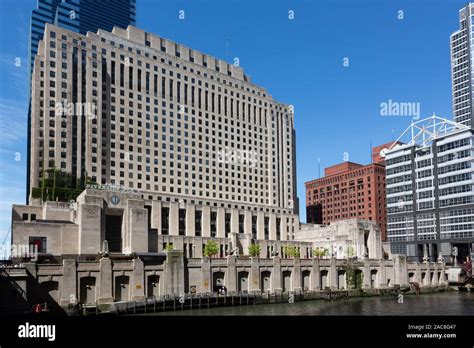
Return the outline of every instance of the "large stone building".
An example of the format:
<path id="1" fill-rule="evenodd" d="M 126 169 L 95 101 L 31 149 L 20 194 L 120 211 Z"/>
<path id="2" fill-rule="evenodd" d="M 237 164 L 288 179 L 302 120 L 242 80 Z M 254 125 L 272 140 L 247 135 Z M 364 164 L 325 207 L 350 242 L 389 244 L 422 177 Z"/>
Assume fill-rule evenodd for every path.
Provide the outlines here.
<path id="1" fill-rule="evenodd" d="M 78 33 L 85 34 L 89 31 L 95 32 L 99 29 L 112 30 L 114 26 L 125 28 L 129 25 L 136 25 L 136 0 L 113 0 L 113 7 L 109 1 L 85 0 L 37 0 L 37 7 L 32 11 L 30 27 L 29 44 L 29 71 L 32 72 L 36 55 L 38 51 L 40 41 L 43 39 L 46 23 L 53 24 L 58 26 Z M 31 140 L 28 135 L 27 170 L 27 201 L 29 200 L 30 184 L 30 164 L 31 158 L 30 154 Z M 31 99 L 30 101 L 28 115 L 28 134 L 31 134 Z"/>
<path id="2" fill-rule="evenodd" d="M 111 33 L 103 30 L 83 35 L 47 24 L 35 61 L 32 90 L 31 197 L 42 197 L 41 181 L 47 169 L 55 167 L 79 178 L 87 177 L 102 185 L 112 185 L 139 191 L 143 198 L 161 204 L 170 221 L 177 215 L 179 220 L 189 219 L 187 227 L 209 223 L 213 237 L 220 231 L 216 224 L 227 224 L 232 215 L 240 225 L 250 226 L 254 234 L 263 230 L 262 239 L 269 239 L 271 231 L 278 231 L 278 238 L 292 239 L 298 225 L 295 165 L 295 137 L 292 107 L 275 101 L 264 89 L 251 83 L 241 68 L 130 26 L 126 30 L 115 28 Z M 170 203 L 180 205 L 179 209 L 165 208 Z M 172 233 L 164 226 L 162 234 Z"/>
<path id="3" fill-rule="evenodd" d="M 399 140 L 409 137 L 404 144 L 397 144 L 386 151 L 387 214 L 388 236 L 392 253 L 405 254 L 410 257 L 420 259 L 426 254 L 433 260 L 441 253 L 450 262 L 453 247 L 458 247 L 458 261 L 464 262 L 473 250 L 474 236 L 474 142 L 473 131 L 467 126 L 434 116 L 415 122 L 400 136 Z"/>
<path id="4" fill-rule="evenodd" d="M 474 128 L 474 33 L 474 3 L 468 3 L 464 8 L 459 11 L 459 19 L 460 29 L 453 33 L 450 38 L 451 57 L 452 93 L 454 121 Z"/>
<path id="5" fill-rule="evenodd" d="M 260 244 L 260 257 L 267 258 L 277 255 L 284 255 L 284 247 L 291 245 L 297 248 L 302 257 L 312 257 L 313 242 L 293 241 L 288 232 L 289 219 L 281 219 L 274 213 L 259 212 L 254 216 L 250 210 L 228 209 L 222 207 L 200 206 L 191 203 L 162 201 L 143 198 L 141 194 L 110 189 L 86 189 L 74 203 L 60 202 L 47 202 L 37 205 L 14 205 L 12 217 L 13 224 L 12 245 L 37 245 L 40 259 L 60 260 L 64 258 L 95 259 L 99 253 L 106 251 L 114 255 L 147 254 L 154 255 L 166 251 L 169 247 L 182 252 L 186 258 L 203 258 L 203 248 L 211 239 L 218 245 L 217 257 L 225 257 L 229 255 L 249 255 L 248 247 L 253 243 Z M 106 248 L 103 241 L 107 241 Z"/>
<path id="6" fill-rule="evenodd" d="M 377 222 L 382 234 L 382 239 L 386 240 L 385 188 L 385 175 L 384 160 L 379 154 L 382 149 L 389 147 L 392 143 L 376 146 L 372 150 L 372 163 L 365 166 L 357 163 L 346 162 L 325 168 L 325 177 L 305 183 L 306 193 L 306 202 L 307 222 L 315 224 L 328 224 L 335 221 L 355 219 L 371 220 Z"/>

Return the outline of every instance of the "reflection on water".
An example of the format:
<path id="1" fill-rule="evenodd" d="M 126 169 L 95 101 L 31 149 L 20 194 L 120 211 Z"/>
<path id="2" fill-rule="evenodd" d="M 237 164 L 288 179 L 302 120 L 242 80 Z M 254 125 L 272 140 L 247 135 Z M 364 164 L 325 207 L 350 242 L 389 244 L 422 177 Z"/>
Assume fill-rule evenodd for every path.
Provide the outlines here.
<path id="1" fill-rule="evenodd" d="M 247 306 L 226 307 L 199 309 L 151 314 L 149 315 L 215 315 L 219 316 L 226 315 L 293 315 L 297 316 L 314 315 L 436 315 L 474 315 L 474 293 L 458 292 L 449 292 L 447 293 L 439 293 L 419 295 L 405 295 L 403 299 L 403 303 L 399 303 L 397 298 L 383 298 L 379 297 L 363 298 L 353 298 L 348 300 L 331 302 L 322 300 L 316 300 L 300 302 L 296 302 L 292 304 L 278 304 Z"/>

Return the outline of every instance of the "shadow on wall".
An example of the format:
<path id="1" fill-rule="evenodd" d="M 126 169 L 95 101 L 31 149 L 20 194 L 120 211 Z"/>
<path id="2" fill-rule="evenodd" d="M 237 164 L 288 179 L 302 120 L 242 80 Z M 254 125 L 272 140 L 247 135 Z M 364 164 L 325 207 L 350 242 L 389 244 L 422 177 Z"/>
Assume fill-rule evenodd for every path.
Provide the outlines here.
<path id="1" fill-rule="evenodd" d="M 56 316 L 66 316 L 65 311 L 57 304 L 58 288 L 59 284 L 55 281 L 47 281 L 40 284 L 27 270 L 27 277 L 22 281 L 26 281 L 26 292 L 23 291 L 14 280 L 3 274 L 0 277 L 0 316 L 7 315 L 24 315 L 34 313 L 34 305 L 41 304 L 43 308 L 46 307 L 49 314 Z"/>

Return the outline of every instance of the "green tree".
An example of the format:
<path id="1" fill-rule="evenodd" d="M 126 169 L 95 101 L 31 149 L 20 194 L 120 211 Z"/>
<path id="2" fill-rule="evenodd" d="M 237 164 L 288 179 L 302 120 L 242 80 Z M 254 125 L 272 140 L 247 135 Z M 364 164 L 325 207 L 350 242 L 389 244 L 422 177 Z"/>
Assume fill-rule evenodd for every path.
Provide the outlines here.
<path id="1" fill-rule="evenodd" d="M 217 244 L 217 243 L 212 240 L 209 240 L 207 244 L 205 245 L 204 250 L 204 255 L 210 257 L 211 257 L 218 254 L 219 252 L 219 248 Z"/>
<path id="2" fill-rule="evenodd" d="M 258 257 L 260 255 L 261 249 L 260 245 L 256 244 L 251 244 L 248 248 L 249 255 L 253 257 Z"/>
<path id="3" fill-rule="evenodd" d="M 167 244 L 165 248 L 166 251 L 170 251 L 174 250 L 174 246 L 173 243 L 169 243 L 171 244 Z"/>
<path id="4" fill-rule="evenodd" d="M 87 184 L 96 184 L 90 177 L 80 178 L 79 179 L 74 175 L 57 168 L 53 164 L 53 167 L 45 169 L 41 169 L 40 174 L 41 178 L 38 187 L 32 187 L 32 198 L 40 198 L 44 201 L 53 201 L 68 202 L 76 199 L 79 194 L 84 190 Z"/>
<path id="5" fill-rule="evenodd" d="M 313 250 L 313 255 L 318 258 L 320 258 L 328 255 L 329 253 L 327 248 L 322 247 L 318 247 Z"/>
<path id="6" fill-rule="evenodd" d="M 300 256 L 300 252 L 298 248 L 295 246 L 288 245 L 283 248 L 283 252 L 284 256 L 293 257 L 298 257 Z"/>
<path id="7" fill-rule="evenodd" d="M 355 256 L 355 248 L 353 246 L 349 245 L 350 246 L 347 246 L 346 254 L 348 258 Z"/>

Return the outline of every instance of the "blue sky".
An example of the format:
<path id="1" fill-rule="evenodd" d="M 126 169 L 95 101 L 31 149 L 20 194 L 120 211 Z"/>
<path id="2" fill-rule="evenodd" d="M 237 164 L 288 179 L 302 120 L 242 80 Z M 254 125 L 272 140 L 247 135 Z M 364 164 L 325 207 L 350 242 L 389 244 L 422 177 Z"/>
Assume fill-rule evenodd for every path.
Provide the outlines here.
<path id="1" fill-rule="evenodd" d="M 393 134 L 397 137 L 409 124 L 410 117 L 380 116 L 380 104 L 389 100 L 420 103 L 422 117 L 435 114 L 452 119 L 449 44 L 449 35 L 458 28 L 458 11 L 467 1 L 443 0 L 320 0 L 250 1 L 195 0 L 179 1 L 137 0 L 138 27 L 231 62 L 236 57 L 253 82 L 266 88 L 276 100 L 294 105 L 297 137 L 297 182 L 301 208 L 301 220 L 305 221 L 304 203 L 305 199 L 304 182 L 318 177 L 318 156 L 321 161 L 321 168 L 341 162 L 346 151 L 351 162 L 370 163 L 370 143 L 375 145 L 391 141 Z M 26 128 L 28 71 L 27 66 L 29 22 L 31 11 L 36 5 L 36 0 L 0 0 L 0 244 L 10 227 L 11 203 L 24 204 L 26 181 Z M 184 10 L 185 20 L 179 19 L 179 10 Z M 15 66 L 15 58 L 21 58 L 21 66 Z M 290 10 L 294 11 L 294 19 L 288 19 Z M 403 19 L 399 19 L 399 10 L 403 11 Z M 347 57 L 349 66 L 342 65 Z"/>

